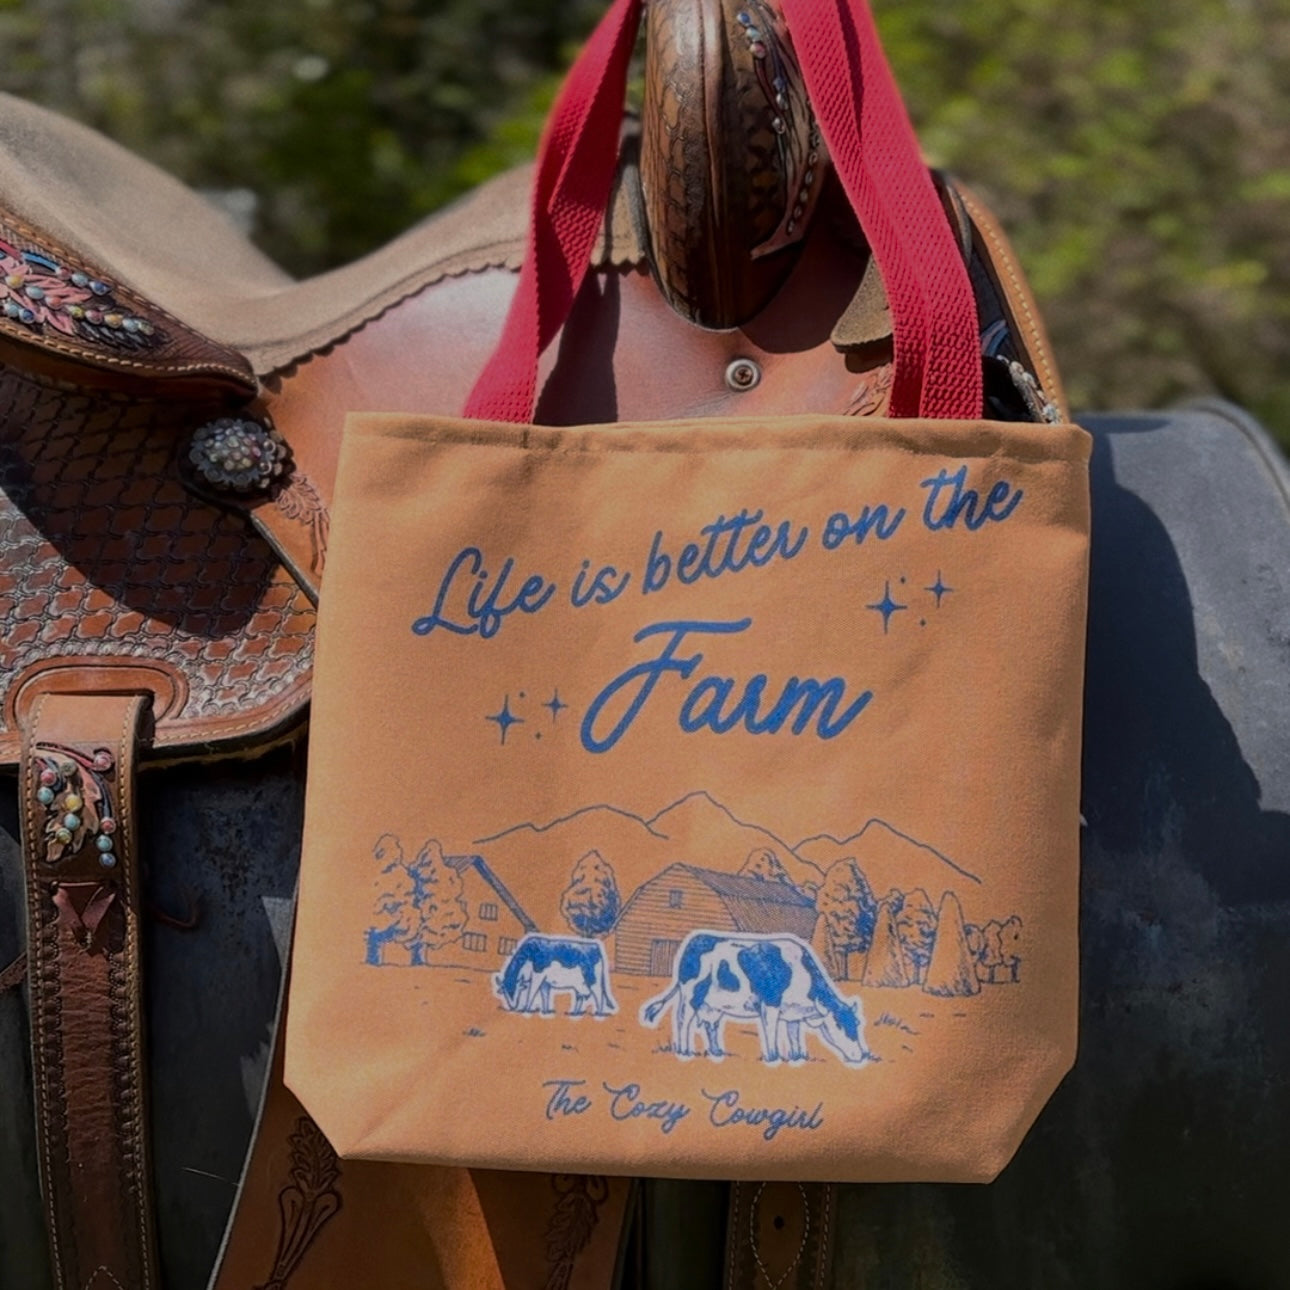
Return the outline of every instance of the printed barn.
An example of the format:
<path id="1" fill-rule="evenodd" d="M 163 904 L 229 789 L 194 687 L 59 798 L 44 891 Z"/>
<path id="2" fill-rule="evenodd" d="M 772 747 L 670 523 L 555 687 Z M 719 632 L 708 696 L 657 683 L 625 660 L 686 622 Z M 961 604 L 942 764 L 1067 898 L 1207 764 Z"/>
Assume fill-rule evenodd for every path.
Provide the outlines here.
<path id="1" fill-rule="evenodd" d="M 813 900 L 796 887 L 783 882 L 746 877 L 676 863 L 638 888 L 626 905 L 615 930 L 615 971 L 657 977 L 670 977 L 678 948 L 689 933 L 699 929 L 721 932 L 790 933 L 810 942 L 817 916 Z"/>

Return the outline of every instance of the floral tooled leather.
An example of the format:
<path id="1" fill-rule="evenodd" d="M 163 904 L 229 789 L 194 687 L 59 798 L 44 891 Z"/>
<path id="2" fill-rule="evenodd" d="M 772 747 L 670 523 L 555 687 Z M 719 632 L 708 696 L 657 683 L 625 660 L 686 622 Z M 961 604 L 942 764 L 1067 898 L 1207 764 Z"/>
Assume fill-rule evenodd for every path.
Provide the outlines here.
<path id="1" fill-rule="evenodd" d="M 109 284 L 40 250 L 22 250 L 0 235 L 0 315 L 36 330 L 51 328 L 67 336 L 117 348 L 147 350 L 164 343 L 166 334 L 149 321 L 119 304 Z"/>
<path id="2" fill-rule="evenodd" d="M 209 418 L 211 409 L 71 390 L 0 366 L 0 694 L 0 759 L 11 762 L 18 757 L 17 708 L 22 695 L 56 667 L 134 664 L 170 679 L 173 702 L 159 706 L 155 746 L 160 749 L 241 744 L 285 726 L 306 702 L 312 659 L 313 608 L 271 550 L 243 519 L 190 494 L 181 483 L 176 461 L 191 426 Z"/>
<path id="3" fill-rule="evenodd" d="M 206 338 L 92 264 L 0 206 L 0 342 L 17 342 L 29 355 L 33 348 L 63 376 L 63 366 L 74 364 L 70 379 L 83 378 L 87 369 L 150 381 L 176 379 L 204 386 L 231 387 L 244 394 L 254 393 L 258 385 L 248 363 L 238 352 Z M 21 357 L 15 365 L 24 368 L 29 364 Z"/>
<path id="4" fill-rule="evenodd" d="M 118 823 L 111 789 L 106 777 L 114 770 L 115 760 L 109 748 L 101 748 L 87 754 L 75 748 L 56 744 L 36 745 L 33 751 L 37 804 L 45 810 L 43 831 L 45 864 L 56 866 L 67 857 L 76 854 L 90 841 L 94 842 L 102 867 L 109 869 L 115 866 L 115 839 Z"/>

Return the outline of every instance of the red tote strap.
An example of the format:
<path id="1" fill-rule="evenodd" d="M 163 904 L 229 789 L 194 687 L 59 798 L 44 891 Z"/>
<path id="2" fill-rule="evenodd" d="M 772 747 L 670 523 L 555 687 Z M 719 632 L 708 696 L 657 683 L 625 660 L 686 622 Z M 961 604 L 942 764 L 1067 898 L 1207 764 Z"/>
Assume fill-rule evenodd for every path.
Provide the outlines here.
<path id="1" fill-rule="evenodd" d="M 869 241 L 887 288 L 892 313 L 896 368 L 890 415 L 969 419 L 981 414 L 982 384 L 976 308 L 966 268 L 921 156 L 865 0 L 781 0 L 815 113 L 840 178 Z M 586 273 L 612 187 L 626 78 L 643 0 L 616 0 L 571 70 L 550 118 L 539 154 L 526 257 L 500 342 L 469 398 L 464 415 L 479 419 L 527 423 L 534 416 L 538 358 L 564 325 Z"/>
<path id="2" fill-rule="evenodd" d="M 547 124 L 539 153 L 532 197 L 528 243 L 519 281 L 498 347 L 478 380 L 465 409 L 465 417 L 521 423 L 532 421 L 536 398 L 537 365 L 541 354 L 564 325 L 590 264 L 590 259 L 608 204 L 616 168 L 627 75 L 642 10 L 642 0 L 616 0 L 571 68 Z"/>
<path id="3" fill-rule="evenodd" d="M 914 132 L 882 48 L 872 14 L 864 0 L 822 3 L 818 0 L 781 0 L 812 104 L 838 174 L 869 241 L 889 295 L 895 346 L 895 374 L 891 399 L 891 415 L 966 419 L 981 415 L 982 374 L 976 306 L 966 267 L 921 155 Z"/>

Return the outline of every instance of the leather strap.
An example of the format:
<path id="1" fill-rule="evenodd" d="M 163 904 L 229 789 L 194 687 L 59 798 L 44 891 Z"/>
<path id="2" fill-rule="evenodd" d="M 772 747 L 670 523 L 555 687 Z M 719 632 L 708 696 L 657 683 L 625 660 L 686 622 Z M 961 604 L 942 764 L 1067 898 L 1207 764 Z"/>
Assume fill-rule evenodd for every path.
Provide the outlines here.
<path id="1" fill-rule="evenodd" d="M 895 335 L 896 368 L 891 415 L 972 418 L 982 412 L 982 378 L 975 304 L 968 274 L 918 147 L 865 0 L 781 0 L 816 115 L 840 178 L 886 279 Z M 472 418 L 524 423 L 534 418 L 539 357 L 564 324 L 586 274 L 608 201 L 615 165 L 625 79 L 640 17 L 641 0 L 616 0 L 573 66 L 551 114 L 538 158 L 525 260 L 499 345 L 472 391 L 463 415 Z"/>
<path id="2" fill-rule="evenodd" d="M 24 730 L 21 792 L 23 846 L 28 902 L 28 951 L 36 1105 L 43 1195 L 56 1290 L 152 1290 L 159 1285 L 147 1140 L 140 948 L 140 877 L 134 797 L 135 756 L 144 734 L 150 699 L 139 695 L 47 694 L 38 701 Z"/>
<path id="3" fill-rule="evenodd" d="M 836 1191 L 834 1184 L 804 1183 L 761 1183 L 744 1182 L 732 1184 L 727 1229 L 727 1258 L 724 1290 L 825 1290 L 831 1261 Z"/>
<path id="4" fill-rule="evenodd" d="M 280 1017 L 272 1065 L 251 1150 L 211 1290 L 349 1290 L 360 1285 L 382 1290 L 414 1286 L 421 1290 L 613 1290 L 634 1190 L 633 1179 L 474 1170 L 443 1166 L 340 1159 L 283 1080 L 283 1025 Z"/>

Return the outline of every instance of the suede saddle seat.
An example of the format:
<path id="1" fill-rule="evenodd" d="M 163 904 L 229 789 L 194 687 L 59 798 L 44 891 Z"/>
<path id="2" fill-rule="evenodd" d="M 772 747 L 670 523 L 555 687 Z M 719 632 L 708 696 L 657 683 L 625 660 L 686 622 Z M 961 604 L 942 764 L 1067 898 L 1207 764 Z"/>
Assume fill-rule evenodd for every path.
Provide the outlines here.
<path id="1" fill-rule="evenodd" d="M 299 283 L 257 249 L 220 209 L 163 171 L 98 132 L 28 102 L 0 93 L 0 203 L 28 226 L 176 318 L 193 331 L 237 352 L 233 362 L 245 376 L 276 371 L 330 344 L 408 296 L 448 277 L 492 267 L 518 269 L 523 250 L 523 215 L 530 168 L 521 168 L 486 186 L 458 208 L 433 217 L 366 258 Z"/>

